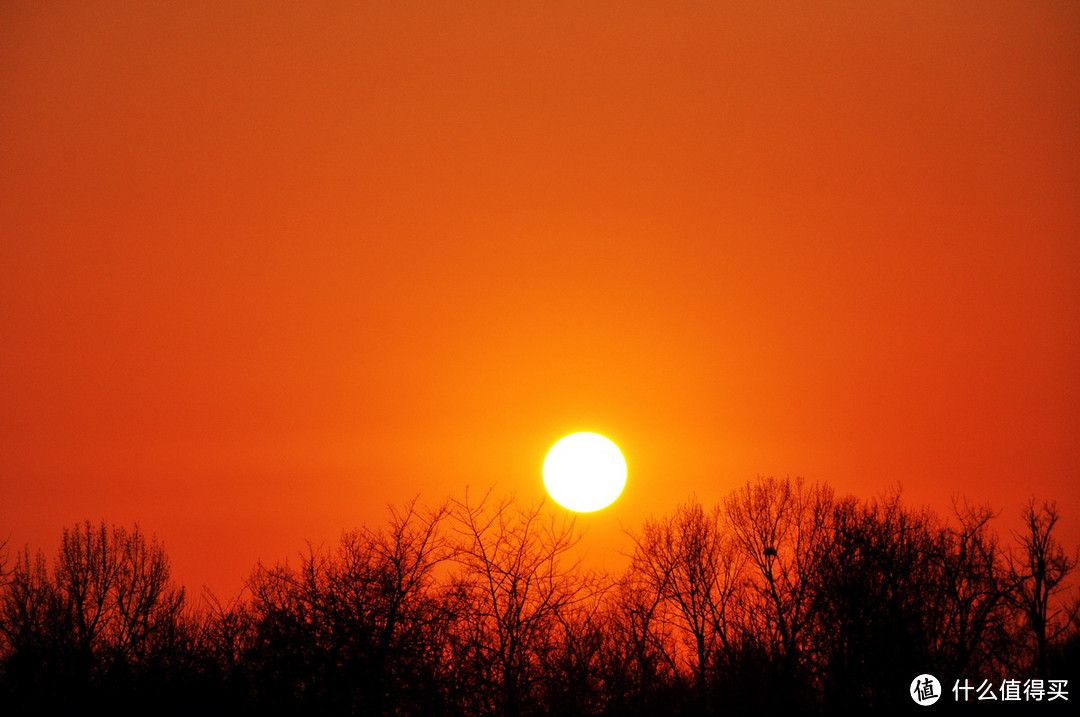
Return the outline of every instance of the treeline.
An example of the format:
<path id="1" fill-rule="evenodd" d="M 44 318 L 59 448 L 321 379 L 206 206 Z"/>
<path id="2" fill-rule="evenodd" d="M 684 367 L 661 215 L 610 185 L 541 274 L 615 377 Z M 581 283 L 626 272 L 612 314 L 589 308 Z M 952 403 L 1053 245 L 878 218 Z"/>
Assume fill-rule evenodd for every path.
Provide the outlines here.
<path id="1" fill-rule="evenodd" d="M 1077 592 L 1066 581 L 1077 561 L 1056 539 L 1057 509 L 1034 501 L 1023 507 L 1024 530 L 1004 542 L 995 535 L 991 510 L 959 504 L 947 519 L 902 505 L 898 496 L 865 501 L 835 495 L 826 485 L 768 478 L 748 483 L 711 507 L 692 500 L 635 531 L 627 569 L 620 575 L 599 574 L 574 561 L 575 526 L 555 510 L 469 496 L 430 508 L 415 502 L 391 511 L 385 526 L 346 532 L 334 549 L 310 549 L 297 560 L 255 567 L 243 595 L 224 602 L 208 593 L 195 599 L 173 583 L 162 544 L 136 529 L 86 523 L 65 530 L 55 560 L 28 551 L 4 553 L 0 568 L 0 714 L 62 713 L 96 706 L 121 711 L 375 715 L 623 715 L 892 710 L 912 706 L 907 685 L 920 672 L 937 675 L 947 696 L 954 679 L 1075 678 L 1078 661 Z"/>

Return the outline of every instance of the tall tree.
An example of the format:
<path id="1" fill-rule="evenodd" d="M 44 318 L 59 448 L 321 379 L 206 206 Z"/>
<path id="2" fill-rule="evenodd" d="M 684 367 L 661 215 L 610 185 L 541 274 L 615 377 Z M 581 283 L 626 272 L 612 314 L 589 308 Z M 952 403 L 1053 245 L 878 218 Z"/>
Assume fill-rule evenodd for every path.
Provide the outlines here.
<path id="1" fill-rule="evenodd" d="M 557 637 L 560 618 L 592 594 L 593 584 L 568 553 L 578 540 L 572 521 L 562 520 L 544 510 L 543 504 L 526 508 L 516 506 L 509 500 L 491 504 L 489 495 L 475 504 L 467 497 L 455 503 L 453 515 L 457 534 L 456 559 L 460 568 L 454 579 L 452 593 L 456 596 L 457 632 L 454 646 L 456 664 L 472 674 L 462 676 L 462 682 L 476 681 L 472 693 L 479 702 L 471 706 L 474 711 L 515 717 L 535 708 L 542 677 L 542 657 Z"/>
<path id="2" fill-rule="evenodd" d="M 1055 502 L 1037 504 L 1033 498 L 1023 508 L 1024 531 L 1018 535 L 1020 553 L 1010 555 L 1010 573 L 1016 586 L 1015 598 L 1032 643 L 1031 668 L 1037 676 L 1048 676 L 1050 648 L 1076 623 L 1079 603 L 1075 599 L 1070 606 L 1060 599 L 1066 588 L 1065 580 L 1077 564 L 1076 555 L 1069 556 L 1058 540 L 1055 531 L 1060 515 Z"/>
<path id="3" fill-rule="evenodd" d="M 119 700 L 160 690 L 185 657 L 186 631 L 183 623 L 184 591 L 172 584 L 169 561 L 163 546 L 153 538 L 147 538 L 136 525 L 132 530 L 104 523 L 94 526 L 88 521 L 63 531 L 60 548 L 50 577 L 45 559 L 40 553 L 32 560 L 27 549 L 17 562 L 2 604 L 4 631 L 8 647 L 8 664 L 32 671 L 26 681 L 52 691 L 55 698 Z"/>
<path id="4" fill-rule="evenodd" d="M 827 711 L 836 713 L 887 707 L 895 703 L 897 675 L 918 669 L 935 673 L 930 657 L 931 645 L 940 622 L 933 596 L 939 589 L 940 573 L 937 558 L 939 544 L 937 527 L 929 515 L 908 510 L 901 506 L 899 492 L 865 503 L 850 497 L 836 501 L 829 551 L 813 576 L 816 621 L 811 641 L 818 656 L 823 705 Z"/>
<path id="5" fill-rule="evenodd" d="M 834 499 L 832 489 L 822 484 L 807 484 L 801 479 L 767 477 L 746 485 L 731 494 L 723 503 L 735 543 L 747 561 L 749 582 L 743 596 L 743 622 L 750 637 L 769 648 L 792 688 L 806 683 L 806 642 L 810 628 L 814 622 L 814 576 L 828 552 L 831 539 L 831 520 Z"/>
<path id="6" fill-rule="evenodd" d="M 415 500 L 401 509 L 391 508 L 387 525 L 378 530 L 363 528 L 344 533 L 335 553 L 309 547 L 297 569 L 285 563 L 269 567 L 259 565 L 250 579 L 252 635 L 246 658 L 251 667 L 260 703 L 268 706 L 291 704 L 299 708 L 338 713 L 429 713 L 438 702 L 432 695 L 439 687 L 437 668 L 441 647 L 440 636 L 445 617 L 433 587 L 435 569 L 449 554 L 440 526 L 449 509 L 444 505 L 432 510 L 420 510 Z"/>
<path id="7" fill-rule="evenodd" d="M 677 507 L 670 516 L 645 522 L 639 534 L 632 535 L 635 545 L 631 561 L 631 577 L 653 594 L 662 609 L 655 612 L 657 618 L 668 621 L 685 640 L 676 654 L 685 657 L 689 665 L 696 694 L 697 710 L 704 712 L 709 710 L 709 671 L 711 665 L 731 654 L 733 647 L 732 631 L 734 595 L 745 561 L 744 555 L 736 550 L 724 528 L 720 506 L 708 511 L 698 502 L 693 500 Z"/>
<path id="8" fill-rule="evenodd" d="M 940 529 L 940 546 L 937 553 L 940 567 L 939 593 L 928 593 L 927 599 L 937 599 L 940 611 L 937 646 L 938 657 L 946 677 L 961 677 L 987 671 L 997 664 L 1008 645 L 1008 600 L 1011 589 L 997 536 L 992 528 L 993 512 L 989 507 L 954 501 L 952 521 Z"/>

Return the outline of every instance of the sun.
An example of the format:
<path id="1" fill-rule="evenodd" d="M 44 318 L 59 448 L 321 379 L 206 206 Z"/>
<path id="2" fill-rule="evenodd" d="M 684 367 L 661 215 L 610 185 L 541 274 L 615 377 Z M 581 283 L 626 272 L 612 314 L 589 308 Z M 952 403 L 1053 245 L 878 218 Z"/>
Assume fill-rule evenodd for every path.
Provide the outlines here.
<path id="1" fill-rule="evenodd" d="M 543 465 L 543 476 L 545 487 L 554 500 L 567 509 L 577 512 L 592 512 L 608 506 L 618 498 L 626 484 L 627 468 L 625 460 L 616 444 L 602 435 L 589 432 L 581 432 L 568 435 L 557 441 L 548 452 Z"/>

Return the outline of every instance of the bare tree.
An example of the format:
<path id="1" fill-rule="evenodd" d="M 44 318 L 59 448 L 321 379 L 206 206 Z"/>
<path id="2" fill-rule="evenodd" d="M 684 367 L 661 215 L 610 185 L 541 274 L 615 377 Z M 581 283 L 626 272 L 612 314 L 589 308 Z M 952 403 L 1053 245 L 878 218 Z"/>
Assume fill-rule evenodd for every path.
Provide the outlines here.
<path id="1" fill-rule="evenodd" d="M 665 601 L 656 585 L 665 585 L 669 578 L 664 572 L 650 573 L 632 565 L 613 586 L 605 606 L 605 615 L 608 626 L 605 665 L 606 680 L 615 712 L 629 714 L 655 712 L 657 703 L 664 688 L 672 686 L 677 676 L 674 628 L 669 620 L 664 619 Z"/>
<path id="2" fill-rule="evenodd" d="M 931 515 L 904 509 L 898 492 L 864 504 L 851 497 L 836 500 L 829 551 L 813 577 L 816 619 L 811 642 L 819 660 L 819 676 L 825 710 L 837 713 L 890 707 L 896 698 L 896 676 L 918 666 L 935 672 L 929 653 L 940 623 L 936 597 L 941 581 L 938 557 L 940 542 L 937 526 Z"/>
<path id="3" fill-rule="evenodd" d="M 139 530 L 86 522 L 64 531 L 51 577 L 43 554 L 31 559 L 28 549 L 19 557 L 1 603 L 8 669 L 23 675 L 14 681 L 22 688 L 32 684 L 43 693 L 35 697 L 24 694 L 27 705 L 37 700 L 83 700 L 95 695 L 117 699 L 158 689 L 164 674 L 179 667 L 186 644 L 182 617 L 184 592 L 171 583 L 168 559 L 162 545 Z"/>
<path id="4" fill-rule="evenodd" d="M 114 601 L 117 617 L 112 649 L 114 656 L 130 664 L 141 664 L 157 656 L 173 656 L 183 639 L 182 614 L 184 602 L 184 590 L 172 584 L 170 562 L 162 545 L 152 538 L 147 540 L 136 524 L 130 533 L 122 529 L 114 533 L 120 568 L 114 588 Z"/>
<path id="5" fill-rule="evenodd" d="M 70 668 L 70 643 L 71 627 L 60 607 L 59 596 L 49 578 L 45 556 L 39 551 L 32 557 L 27 547 L 17 555 L 8 583 L 0 601 L 0 634 L 2 638 L 3 672 L 12 705 L 33 705 L 40 699 L 47 704 L 58 687 L 63 685 Z"/>
<path id="6" fill-rule="evenodd" d="M 940 573 L 938 594 L 928 591 L 926 600 L 936 600 L 939 616 L 936 645 L 938 657 L 947 675 L 962 676 L 970 672 L 987 669 L 1000 662 L 1003 651 L 1008 648 L 1008 599 L 1010 588 L 997 538 L 991 526 L 994 515 L 992 509 L 954 501 L 952 523 L 940 529 L 939 546 L 937 553 Z"/>
<path id="7" fill-rule="evenodd" d="M 231 706 L 238 709 L 248 692 L 249 681 L 246 667 L 244 662 L 254 640 L 253 622 L 245 590 L 224 601 L 205 587 L 202 604 L 188 616 L 191 650 L 196 664 L 202 699 L 221 705 L 224 712 Z"/>
<path id="8" fill-rule="evenodd" d="M 270 566 L 259 563 L 248 580 L 247 588 L 251 595 L 250 616 L 252 623 L 252 643 L 245 652 L 244 660 L 251 671 L 255 703 L 260 707 L 264 704 L 275 704 L 282 708 L 295 708 L 299 704 L 309 705 L 325 699 L 327 672 L 336 660 L 328 616 L 323 604 L 328 589 L 326 585 L 326 557 L 309 546 L 308 553 L 301 556 L 301 565 L 298 570 L 287 561 Z"/>
<path id="9" fill-rule="evenodd" d="M 449 511 L 446 505 L 425 512 L 413 501 L 401 509 L 392 507 L 387 525 L 381 531 L 364 528 L 344 533 L 335 554 L 313 548 L 301 556 L 299 570 L 285 564 L 257 567 L 248 584 L 251 594 L 252 645 L 247 658 L 257 673 L 260 699 L 269 704 L 291 703 L 319 710 L 375 713 L 425 711 L 423 702 L 434 702 L 428 695 L 439 688 L 435 675 L 440 649 L 437 638 L 444 618 L 432 586 L 437 565 L 447 557 L 449 548 L 439 527 Z"/>
<path id="10" fill-rule="evenodd" d="M 467 494 L 463 501 L 455 501 L 453 515 L 457 534 L 456 559 L 460 567 L 451 588 L 458 619 L 454 645 L 455 663 L 471 672 L 472 678 L 478 681 L 473 692 L 479 703 L 472 706 L 476 711 L 517 717 L 531 704 L 540 681 L 541 657 L 556 637 L 560 617 L 591 594 L 592 584 L 576 563 L 568 562 L 568 553 L 577 541 L 572 521 L 560 520 L 543 510 L 543 503 L 534 508 L 518 508 L 508 499 L 492 505 L 489 495 L 474 505 Z"/>
<path id="11" fill-rule="evenodd" d="M 95 666 L 124 665 L 128 667 L 144 663 L 174 648 L 184 597 L 183 591 L 171 583 L 169 561 L 161 544 L 144 536 L 137 525 L 130 531 L 120 526 L 92 525 L 88 521 L 63 532 L 60 549 L 54 570 L 54 582 L 61 609 L 71 624 L 76 671 L 85 678 Z"/>
<path id="12" fill-rule="evenodd" d="M 1077 601 L 1066 580 L 1078 563 L 1058 542 L 1056 504 L 1029 502 L 1012 552 L 998 545 L 990 509 L 956 502 L 951 520 L 903 507 L 898 493 L 867 502 L 835 496 L 825 485 L 767 478 L 744 484 L 711 510 L 692 499 L 634 532 L 628 568 L 615 580 L 584 570 L 575 557 L 574 521 L 541 505 L 519 506 L 510 499 L 455 500 L 428 511 L 414 501 L 391 510 L 385 525 L 345 532 L 334 547 L 309 547 L 298 561 L 256 566 L 244 594 L 226 602 L 209 593 L 197 611 L 173 583 L 163 546 L 140 530 L 84 523 L 64 531 L 55 561 L 26 549 L 7 558 L 0 543 L 0 712 L 65 713 L 96 702 L 144 712 L 163 693 L 177 711 L 212 702 L 223 710 L 386 715 L 469 714 L 512 717 L 552 714 L 711 714 L 719 711 L 890 710 L 897 705 L 896 675 L 925 670 L 942 678 L 1058 670 L 1078 643 Z"/>
<path id="13" fill-rule="evenodd" d="M 605 612 L 605 591 L 601 589 L 588 595 L 583 599 L 556 612 L 557 625 L 552 639 L 541 645 L 539 652 L 539 671 L 544 679 L 537 699 L 546 713 L 564 715 L 598 715 L 608 709 L 611 697 L 606 679 L 605 653 L 609 646 L 609 626 Z"/>
<path id="14" fill-rule="evenodd" d="M 677 652 L 688 660 L 697 696 L 697 707 L 701 712 L 709 709 L 708 671 L 718 652 L 729 656 L 733 648 L 731 627 L 734 597 L 745 561 L 744 555 L 735 551 L 729 535 L 723 531 L 721 508 L 717 506 L 707 512 L 695 499 L 676 508 L 671 516 L 646 522 L 639 535 L 632 535 L 635 544 L 630 571 L 656 597 L 658 610 L 654 613 L 659 619 L 668 621 L 684 638 L 684 647 Z"/>
<path id="15" fill-rule="evenodd" d="M 1010 553 L 1009 571 L 1016 588 L 1014 597 L 1032 642 L 1031 667 L 1039 677 L 1048 675 L 1050 647 L 1063 637 L 1077 621 L 1078 603 L 1067 605 L 1060 599 L 1067 588 L 1065 581 L 1077 564 L 1076 556 L 1069 556 L 1058 541 L 1054 531 L 1060 516 L 1055 502 L 1037 504 L 1033 498 L 1025 506 L 1022 513 L 1025 531 L 1017 536 L 1021 553 Z"/>
<path id="16" fill-rule="evenodd" d="M 344 535 L 330 580 L 331 591 L 336 601 L 333 610 L 352 628 L 369 625 L 350 637 L 366 643 L 369 649 L 365 666 L 368 705 L 376 714 L 391 711 L 390 705 L 420 691 L 438 689 L 432 678 L 436 667 L 430 662 L 437 656 L 443 617 L 434 592 L 435 570 L 450 554 L 450 546 L 441 527 L 450 507 L 445 503 L 432 510 L 422 510 L 415 499 L 401 509 L 390 507 L 390 519 L 382 531 L 373 531 L 363 528 Z"/>
<path id="17" fill-rule="evenodd" d="M 777 479 L 769 477 L 745 485 L 730 495 L 723 503 L 735 543 L 742 552 L 748 567 L 748 585 L 742 596 L 742 622 L 750 637 L 764 643 L 777 656 L 790 681 L 805 667 L 803 654 L 809 629 L 814 623 L 814 576 L 828 552 L 831 538 L 831 518 L 834 498 L 832 490 L 823 484 L 806 485 L 801 479 Z"/>

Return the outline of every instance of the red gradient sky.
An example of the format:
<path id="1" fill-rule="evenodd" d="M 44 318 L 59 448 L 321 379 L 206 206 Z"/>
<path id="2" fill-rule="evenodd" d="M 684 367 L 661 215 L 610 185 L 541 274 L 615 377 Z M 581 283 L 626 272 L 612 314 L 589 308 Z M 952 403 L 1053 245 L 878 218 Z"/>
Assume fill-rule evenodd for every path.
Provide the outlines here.
<path id="1" fill-rule="evenodd" d="M 84 519 L 139 523 L 164 541 L 182 583 L 234 593 L 257 559 L 271 562 L 385 516 L 384 506 L 419 495 L 427 502 L 493 486 L 529 502 L 542 496 L 540 466 L 547 447 L 568 431 L 598 430 L 622 445 L 631 470 L 627 491 L 611 510 L 578 519 L 598 556 L 610 555 L 618 533 L 694 494 L 709 503 L 756 475 L 802 476 L 866 498 L 901 484 L 909 502 L 944 512 L 958 493 L 1001 510 L 1003 531 L 1030 495 L 1058 500 L 1073 545 L 1080 534 L 1080 3 L 965 2 L 127 3 L 4 2 L 0 18 L 0 537 L 53 553 L 62 527 Z"/>

